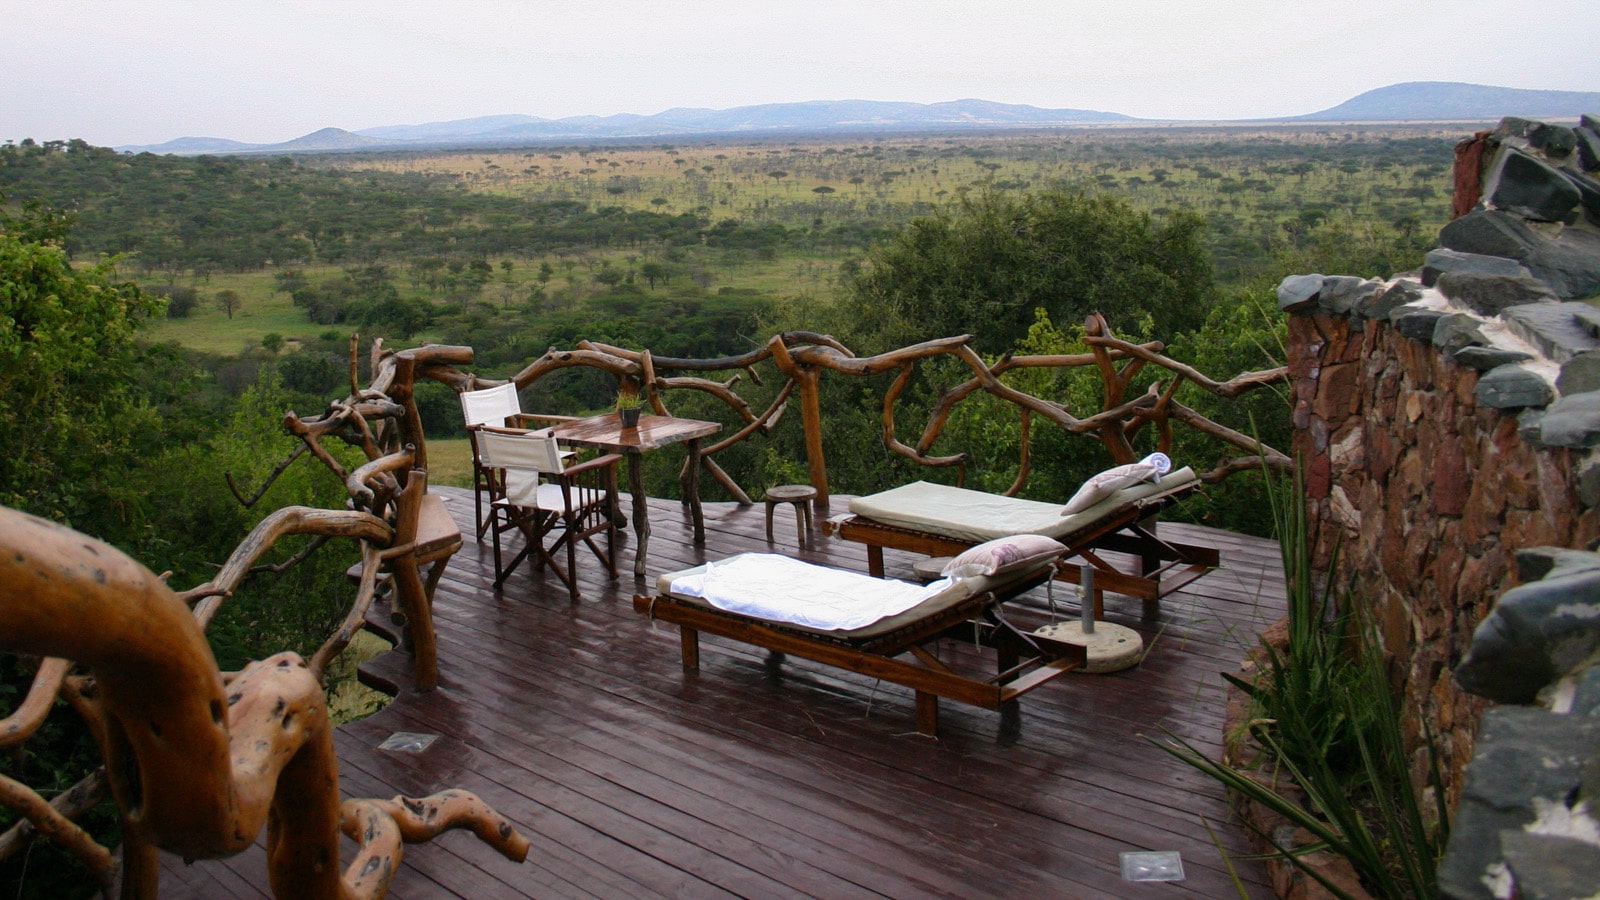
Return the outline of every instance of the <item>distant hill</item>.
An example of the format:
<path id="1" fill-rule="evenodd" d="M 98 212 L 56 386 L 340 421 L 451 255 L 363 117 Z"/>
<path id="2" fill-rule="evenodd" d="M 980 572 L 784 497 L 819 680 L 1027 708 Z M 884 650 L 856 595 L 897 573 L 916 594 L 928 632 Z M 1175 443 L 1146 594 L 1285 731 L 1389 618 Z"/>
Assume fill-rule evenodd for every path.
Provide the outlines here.
<path id="1" fill-rule="evenodd" d="M 169 154 L 259 154 L 333 152 L 369 150 L 523 146 L 549 142 L 725 134 L 752 135 L 794 133 L 866 132 L 893 133 L 1114 125 L 1134 126 L 1157 123 L 1117 113 L 1067 108 L 1052 109 L 971 99 L 928 104 L 904 102 L 852 100 L 764 104 L 727 109 L 675 108 L 651 115 L 625 114 L 548 119 L 529 115 L 497 115 L 419 124 L 375 127 L 352 132 L 330 127 L 284 143 L 250 144 L 218 138 L 187 137 L 157 145 L 116 148 L 124 151 Z M 1508 115 L 1536 118 L 1574 118 L 1583 113 L 1600 114 L 1600 92 L 1540 91 L 1447 82 L 1409 82 L 1368 91 L 1330 109 L 1299 116 L 1252 122 L 1385 121 L 1448 121 L 1493 122 Z"/>
<path id="2" fill-rule="evenodd" d="M 653 115 L 574 116 L 555 120 L 513 116 L 493 117 L 363 130 L 358 134 L 407 141 L 463 141 L 619 137 L 775 131 L 822 132 L 848 130 L 921 130 L 1134 122 L 1139 120 L 1121 114 L 1075 109 L 1052 109 L 968 99 L 931 104 L 851 100 L 767 104 L 720 110 L 701 108 L 675 108 Z"/>
<path id="3" fill-rule="evenodd" d="M 1477 121 L 1492 122 L 1506 116 L 1533 118 L 1575 118 L 1583 113 L 1600 114 L 1600 92 L 1529 90 L 1450 82 L 1407 82 L 1368 91 L 1329 109 L 1291 118 L 1286 121 Z"/>
<path id="4" fill-rule="evenodd" d="M 185 137 L 157 145 L 115 148 L 122 151 L 182 155 L 214 154 L 218 155 L 235 154 L 300 153 L 382 149 L 394 146 L 394 142 L 361 135 L 337 128 L 329 127 L 289 141 L 272 144 L 252 144 L 217 138 L 199 137 Z"/>
<path id="5" fill-rule="evenodd" d="M 295 140 L 276 144 L 248 144 L 215 138 L 183 138 L 157 145 L 118 147 L 122 151 L 182 154 L 215 153 L 261 154 L 463 146 L 510 146 L 559 140 L 625 138 L 700 134 L 859 131 L 917 131 L 1128 123 L 1141 121 L 1121 114 L 1075 109 L 1050 109 L 969 99 L 930 104 L 850 100 L 768 104 L 727 109 L 674 108 L 654 115 L 621 114 L 547 119 L 524 115 L 501 115 L 420 124 L 375 127 L 354 133 L 330 127 Z"/>

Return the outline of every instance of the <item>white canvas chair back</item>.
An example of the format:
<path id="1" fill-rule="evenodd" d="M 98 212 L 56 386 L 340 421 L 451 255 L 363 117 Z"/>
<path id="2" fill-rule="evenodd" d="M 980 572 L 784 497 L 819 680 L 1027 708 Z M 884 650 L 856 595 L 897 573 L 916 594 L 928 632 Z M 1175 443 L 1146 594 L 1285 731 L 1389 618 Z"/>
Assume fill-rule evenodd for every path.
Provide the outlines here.
<path id="1" fill-rule="evenodd" d="M 469 427 L 485 425 L 493 427 L 505 427 L 508 419 L 521 413 L 517 387 L 513 381 L 500 386 L 474 391 L 461 392 L 460 397 L 465 423 Z"/>
<path id="2" fill-rule="evenodd" d="M 476 435 L 481 462 L 485 467 L 504 471 L 505 497 L 511 503 L 520 506 L 562 510 L 565 503 L 560 487 L 550 484 L 541 484 L 540 474 L 560 475 L 564 471 L 563 456 L 554 437 L 538 434 L 506 434 L 480 430 Z"/>
<path id="3" fill-rule="evenodd" d="M 480 431 L 477 436 L 484 464 L 493 468 L 520 469 L 555 474 L 564 472 L 562 456 L 555 438 L 545 434 L 530 433 L 520 434 L 508 434 L 489 431 Z"/>

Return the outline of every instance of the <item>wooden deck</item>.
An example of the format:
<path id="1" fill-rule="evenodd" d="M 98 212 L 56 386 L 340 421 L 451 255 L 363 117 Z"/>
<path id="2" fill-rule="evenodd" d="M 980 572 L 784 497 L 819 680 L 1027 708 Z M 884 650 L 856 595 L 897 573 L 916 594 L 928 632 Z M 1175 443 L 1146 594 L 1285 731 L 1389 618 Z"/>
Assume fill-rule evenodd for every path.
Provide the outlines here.
<path id="1" fill-rule="evenodd" d="M 627 575 L 609 584 L 591 557 L 577 605 L 551 573 L 518 572 L 496 595 L 489 550 L 471 541 L 471 493 L 440 489 L 468 538 L 437 591 L 440 689 L 426 695 L 403 689 L 387 709 L 337 731 L 342 787 L 346 795 L 384 797 L 461 787 L 478 793 L 514 822 L 533 845 L 525 865 L 508 863 L 462 831 L 408 849 L 390 895 L 398 898 L 819 896 L 1228 897 L 1238 893 L 1206 825 L 1233 856 L 1250 852 L 1217 786 L 1146 742 L 1165 728 L 1215 752 L 1223 720 L 1222 671 L 1233 671 L 1256 633 L 1284 614 L 1283 583 L 1275 543 L 1209 529 L 1163 524 L 1179 540 L 1220 547 L 1224 567 L 1165 600 L 1159 618 L 1142 620 L 1139 601 L 1108 595 L 1106 618 L 1142 631 L 1149 651 L 1141 667 L 1111 675 L 1069 675 L 1024 697 L 1019 727 L 1009 734 L 999 714 L 944 701 L 939 740 L 915 734 L 911 691 L 796 659 L 770 671 L 763 652 L 704 635 L 699 673 L 681 669 L 677 631 L 632 612 L 631 595 L 648 587 Z M 706 505 L 706 550 L 691 545 L 688 518 L 676 501 L 650 500 L 652 575 L 742 551 L 765 550 L 762 506 Z M 165 859 L 163 897 L 263 896 L 267 886 L 261 842 L 237 858 L 195 864 Z M 816 535 L 802 552 L 785 508 L 775 529 L 778 551 L 865 572 L 864 548 Z M 1186 880 L 1140 885 L 1121 879 L 1120 852 L 1179 849 Z M 380 750 L 378 743 L 399 731 L 440 734 L 420 755 Z M 407 658 L 392 652 L 368 664 L 367 677 L 407 684 Z M 1271 896 L 1259 863 L 1233 862 L 1251 897 Z M 1043 588 L 1027 595 L 1016 618 L 1045 620 L 1048 599 Z M 1078 608 L 1070 587 L 1056 584 L 1055 601 L 1066 616 Z M 889 575 L 909 574 L 910 556 L 888 552 Z M 979 653 L 968 645 L 947 641 L 947 661 Z M 621 569 L 633 558 L 627 532 Z"/>

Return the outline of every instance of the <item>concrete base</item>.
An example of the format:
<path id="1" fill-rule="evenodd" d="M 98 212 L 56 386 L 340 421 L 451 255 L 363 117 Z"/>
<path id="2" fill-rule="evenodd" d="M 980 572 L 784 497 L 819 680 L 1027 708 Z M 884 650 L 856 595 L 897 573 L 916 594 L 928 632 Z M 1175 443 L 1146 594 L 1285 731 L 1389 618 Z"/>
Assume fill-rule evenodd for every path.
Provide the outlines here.
<path id="1" fill-rule="evenodd" d="M 1096 622 L 1093 634 L 1085 634 L 1080 620 L 1053 623 L 1037 629 L 1034 633 L 1042 637 L 1085 646 L 1087 653 L 1087 666 L 1074 671 L 1089 673 L 1104 673 L 1118 671 L 1132 667 L 1140 661 L 1143 651 L 1142 637 L 1130 628 L 1106 622 Z"/>

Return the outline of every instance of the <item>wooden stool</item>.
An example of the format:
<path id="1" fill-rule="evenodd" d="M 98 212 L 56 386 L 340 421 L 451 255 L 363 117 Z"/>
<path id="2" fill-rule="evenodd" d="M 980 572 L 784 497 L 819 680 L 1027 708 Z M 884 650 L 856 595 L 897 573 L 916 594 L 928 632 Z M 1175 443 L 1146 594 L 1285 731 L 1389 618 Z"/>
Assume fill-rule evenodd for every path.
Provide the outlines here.
<path id="1" fill-rule="evenodd" d="M 794 505 L 800 541 L 803 546 L 812 527 L 811 502 L 817 497 L 817 490 L 809 485 L 784 485 L 768 489 L 765 496 L 766 536 L 768 543 L 773 542 L 773 513 L 776 506 L 781 503 L 788 503 Z"/>

